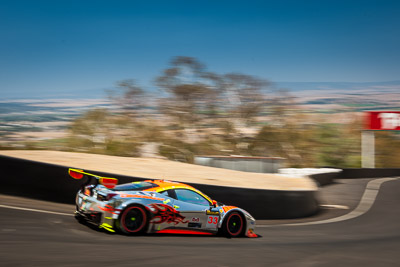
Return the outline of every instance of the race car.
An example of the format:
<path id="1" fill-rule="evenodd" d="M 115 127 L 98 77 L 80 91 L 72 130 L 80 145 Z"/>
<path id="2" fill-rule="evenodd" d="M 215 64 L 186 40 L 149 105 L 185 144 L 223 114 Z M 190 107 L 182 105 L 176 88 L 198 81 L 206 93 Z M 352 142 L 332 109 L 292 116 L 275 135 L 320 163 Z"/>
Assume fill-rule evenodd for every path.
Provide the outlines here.
<path id="1" fill-rule="evenodd" d="M 147 233 L 214 235 L 221 234 L 230 237 L 238 237 L 242 236 L 257 237 L 255 233 L 255 220 L 249 213 L 242 209 L 234 206 L 227 206 L 212 199 L 200 191 L 191 186 L 178 182 L 162 180 L 147 180 L 117 185 L 119 181 L 115 178 L 103 177 L 92 174 L 79 169 L 69 168 L 69 175 L 76 180 L 86 178 L 86 182 L 81 187 L 76 196 L 76 210 L 75 215 L 77 219 L 83 222 L 88 222 L 111 232 L 118 232 L 129 235 L 137 235 Z"/>

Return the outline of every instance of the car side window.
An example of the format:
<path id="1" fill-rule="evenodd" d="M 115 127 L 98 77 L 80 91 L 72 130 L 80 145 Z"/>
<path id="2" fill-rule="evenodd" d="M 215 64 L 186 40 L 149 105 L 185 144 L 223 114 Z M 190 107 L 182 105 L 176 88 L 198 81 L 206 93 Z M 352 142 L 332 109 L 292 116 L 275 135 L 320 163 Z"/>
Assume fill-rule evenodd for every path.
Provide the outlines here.
<path id="1" fill-rule="evenodd" d="M 159 192 L 160 194 L 173 198 L 177 199 L 176 198 L 175 194 L 173 190 L 164 190 L 166 191 Z"/>
<path id="2" fill-rule="evenodd" d="M 185 189 L 176 189 L 175 192 L 178 200 L 194 204 L 206 206 L 210 206 L 210 202 L 202 196 L 199 194 L 193 191 Z"/>

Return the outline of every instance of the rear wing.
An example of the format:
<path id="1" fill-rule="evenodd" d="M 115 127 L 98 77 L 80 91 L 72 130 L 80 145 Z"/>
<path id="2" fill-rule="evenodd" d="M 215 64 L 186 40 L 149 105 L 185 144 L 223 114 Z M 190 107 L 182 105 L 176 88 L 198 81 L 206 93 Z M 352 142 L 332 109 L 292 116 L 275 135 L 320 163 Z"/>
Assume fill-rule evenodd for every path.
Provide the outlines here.
<path id="1" fill-rule="evenodd" d="M 118 184 L 118 179 L 114 178 L 104 177 L 85 172 L 84 171 L 79 169 L 69 168 L 68 173 L 72 178 L 79 180 L 85 178 L 88 180 L 84 183 L 83 187 L 91 183 L 93 177 L 95 180 L 96 187 L 99 183 L 103 185 L 107 188 L 112 189 Z"/>

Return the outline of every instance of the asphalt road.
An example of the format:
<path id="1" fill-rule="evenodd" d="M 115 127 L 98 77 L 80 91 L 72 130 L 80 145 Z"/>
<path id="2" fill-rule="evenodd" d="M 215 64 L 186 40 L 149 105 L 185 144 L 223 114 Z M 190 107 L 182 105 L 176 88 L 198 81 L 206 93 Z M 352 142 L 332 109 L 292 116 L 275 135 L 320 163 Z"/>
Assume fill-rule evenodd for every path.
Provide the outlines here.
<path id="1" fill-rule="evenodd" d="M 67 214 L 52 214 L 26 210 L 19 210 L 0 207 L 1 222 L 0 227 L 0 266 L 163 266 L 167 265 L 182 266 L 349 266 L 400 266 L 400 208 L 400 179 L 383 183 L 371 208 L 364 214 L 352 219 L 332 223 L 294 226 L 284 226 L 262 221 L 263 226 L 255 231 L 263 237 L 257 238 L 246 238 L 230 239 L 222 237 L 154 235 L 134 237 L 118 235 L 96 230 L 78 223 L 70 214 L 73 210 L 73 206 L 19 198 L 0 196 L 0 204 L 58 212 Z M 317 216 L 312 220 L 325 219 L 329 214 L 338 215 L 335 213 L 324 212 L 321 218 Z M 343 196 L 337 193 L 338 201 L 343 201 Z M 334 197 L 330 196 L 330 201 L 335 201 Z M 361 191 L 356 194 L 361 197 Z"/>

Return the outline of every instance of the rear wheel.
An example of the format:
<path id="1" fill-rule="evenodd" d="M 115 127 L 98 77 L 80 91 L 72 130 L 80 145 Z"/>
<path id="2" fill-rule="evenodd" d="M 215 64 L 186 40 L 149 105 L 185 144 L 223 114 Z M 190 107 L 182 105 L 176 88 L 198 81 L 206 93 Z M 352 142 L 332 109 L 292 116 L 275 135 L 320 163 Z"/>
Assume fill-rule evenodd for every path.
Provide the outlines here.
<path id="1" fill-rule="evenodd" d="M 242 217 L 240 213 L 236 212 L 232 212 L 228 214 L 226 219 L 225 219 L 222 227 L 222 231 L 225 236 L 230 237 L 238 237 L 243 235 L 245 226 L 243 217 Z"/>
<path id="2" fill-rule="evenodd" d="M 148 224 L 148 215 L 144 207 L 137 205 L 129 206 L 123 210 L 119 218 L 116 223 L 117 228 L 123 233 L 131 235 L 140 234 L 144 233 L 146 231 Z"/>

